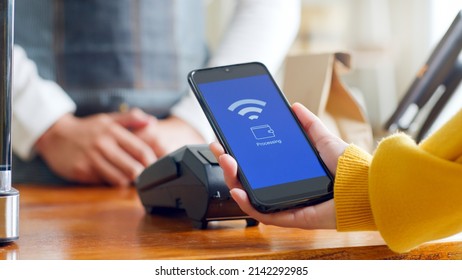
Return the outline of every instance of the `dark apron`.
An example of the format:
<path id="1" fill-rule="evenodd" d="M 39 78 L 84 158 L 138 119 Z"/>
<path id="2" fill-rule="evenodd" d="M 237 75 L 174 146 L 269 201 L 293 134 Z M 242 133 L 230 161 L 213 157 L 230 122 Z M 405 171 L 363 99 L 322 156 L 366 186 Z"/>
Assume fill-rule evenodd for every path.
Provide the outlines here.
<path id="1" fill-rule="evenodd" d="M 186 77 L 188 72 L 205 64 L 207 53 L 204 36 L 204 19 L 202 2 L 185 0 L 40 0 L 16 0 L 15 43 L 23 47 L 30 58 L 36 62 L 40 76 L 57 82 L 77 104 L 76 116 L 85 116 L 96 113 L 118 111 L 122 108 L 137 107 L 159 118 L 168 116 L 170 109 L 188 90 Z M 24 162 L 14 155 L 13 164 L 13 182 L 18 183 L 53 183 L 60 184 L 71 183 L 54 176 L 39 156 L 30 162 Z"/>

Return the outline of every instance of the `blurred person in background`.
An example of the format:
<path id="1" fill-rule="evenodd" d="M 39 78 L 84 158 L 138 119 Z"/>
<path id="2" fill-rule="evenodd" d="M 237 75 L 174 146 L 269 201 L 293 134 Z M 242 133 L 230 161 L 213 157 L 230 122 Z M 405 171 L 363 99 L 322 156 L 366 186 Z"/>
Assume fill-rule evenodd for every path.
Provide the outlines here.
<path id="1" fill-rule="evenodd" d="M 279 69 L 297 33 L 300 19 L 300 0 L 236 0 L 232 17 L 215 51 L 209 52 L 205 36 L 205 13 L 210 1 L 168 0 L 154 1 L 108 0 L 42 0 L 38 1 L 16 0 L 13 103 L 13 163 L 15 167 L 12 180 L 17 183 L 73 184 L 79 183 L 129 186 L 143 169 L 160 157 L 186 144 L 211 142 L 214 136 L 201 110 L 189 91 L 186 73 L 197 68 L 250 61 L 262 61 L 273 73 Z"/>

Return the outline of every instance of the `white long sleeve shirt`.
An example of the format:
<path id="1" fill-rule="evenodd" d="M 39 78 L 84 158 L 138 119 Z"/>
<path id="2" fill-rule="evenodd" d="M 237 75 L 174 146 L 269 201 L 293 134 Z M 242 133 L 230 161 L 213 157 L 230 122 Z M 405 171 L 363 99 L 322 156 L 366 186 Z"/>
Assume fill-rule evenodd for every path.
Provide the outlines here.
<path id="1" fill-rule="evenodd" d="M 212 55 L 209 66 L 213 66 L 253 61 L 259 61 L 264 63 L 270 71 L 275 72 L 281 65 L 290 46 L 298 31 L 300 16 L 300 0 L 238 0 L 236 4 L 232 19 L 217 49 Z M 14 52 L 13 95 L 12 145 L 14 154 L 25 160 L 30 159 L 34 154 L 34 145 L 41 135 L 52 125 L 65 114 L 75 112 L 76 105 L 59 85 L 51 81 L 45 80 L 38 75 L 35 63 L 29 59 L 21 47 L 15 45 Z M 214 135 L 203 113 L 194 97 L 190 93 L 171 109 L 171 113 L 187 122 L 193 127 L 208 141 L 213 140 Z"/>

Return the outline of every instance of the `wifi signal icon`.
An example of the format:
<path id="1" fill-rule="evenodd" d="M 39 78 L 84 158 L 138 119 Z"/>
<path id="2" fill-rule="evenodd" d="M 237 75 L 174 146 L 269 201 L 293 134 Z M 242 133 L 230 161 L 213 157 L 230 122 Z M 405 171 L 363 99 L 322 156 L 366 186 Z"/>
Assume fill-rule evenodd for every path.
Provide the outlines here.
<path id="1" fill-rule="evenodd" d="M 253 120 L 255 120 L 259 118 L 259 114 L 262 112 L 263 108 L 257 107 L 256 108 L 257 105 L 263 107 L 267 106 L 265 101 L 263 101 L 255 99 L 241 99 L 231 104 L 228 108 L 229 111 L 233 112 L 239 107 L 244 106 L 246 107 L 244 107 L 238 111 L 238 114 L 242 116 L 248 115 L 248 119 Z"/>

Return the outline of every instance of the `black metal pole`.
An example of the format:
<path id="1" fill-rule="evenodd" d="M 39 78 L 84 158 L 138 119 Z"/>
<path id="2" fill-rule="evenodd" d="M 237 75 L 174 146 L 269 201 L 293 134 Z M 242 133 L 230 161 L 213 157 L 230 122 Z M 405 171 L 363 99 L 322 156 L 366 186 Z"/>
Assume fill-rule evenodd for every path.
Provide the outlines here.
<path id="1" fill-rule="evenodd" d="M 0 171 L 11 171 L 12 154 L 11 147 L 11 102 L 12 80 L 13 31 L 14 29 L 14 0 L 1 0 L 0 3 L 0 29 L 1 27 L 0 36 L 0 56 L 1 60 L 0 75 L 0 106 L 1 110 L 0 131 Z"/>
<path id="2" fill-rule="evenodd" d="M 0 243 L 7 243 L 19 239 L 19 193 L 16 189 L 12 187 L 12 159 L 11 126 L 12 104 L 12 80 L 14 31 L 14 0 L 0 0 L 0 117 L 1 115 L 0 123 Z"/>

